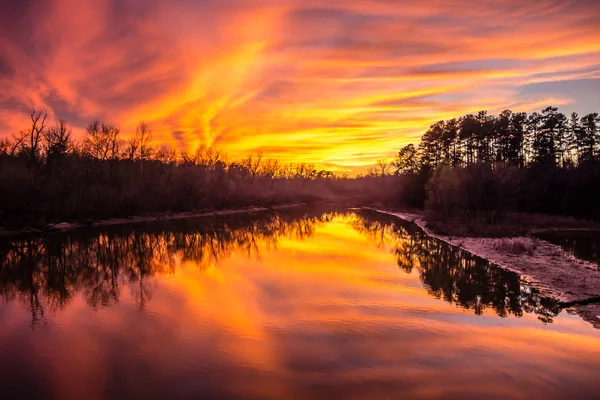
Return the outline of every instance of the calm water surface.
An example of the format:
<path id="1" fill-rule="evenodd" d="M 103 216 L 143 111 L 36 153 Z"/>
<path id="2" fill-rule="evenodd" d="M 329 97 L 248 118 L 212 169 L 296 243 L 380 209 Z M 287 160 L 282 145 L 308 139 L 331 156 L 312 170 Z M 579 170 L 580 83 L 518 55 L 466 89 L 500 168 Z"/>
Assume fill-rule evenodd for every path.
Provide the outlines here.
<path id="1" fill-rule="evenodd" d="M 137 398 L 329 399 L 333 398 L 600 399 L 600 332 L 575 316 L 561 312 L 555 301 L 539 297 L 514 275 L 428 237 L 415 226 L 379 214 L 357 210 L 305 208 L 276 213 L 151 223 L 0 241 L 0 397 L 77 399 Z"/>
<path id="2" fill-rule="evenodd" d="M 560 246 L 571 254 L 578 258 L 592 262 L 597 264 L 600 270 L 600 231 L 586 230 L 577 231 L 576 229 L 572 231 L 562 231 L 541 233 L 538 236 L 543 239 Z"/>

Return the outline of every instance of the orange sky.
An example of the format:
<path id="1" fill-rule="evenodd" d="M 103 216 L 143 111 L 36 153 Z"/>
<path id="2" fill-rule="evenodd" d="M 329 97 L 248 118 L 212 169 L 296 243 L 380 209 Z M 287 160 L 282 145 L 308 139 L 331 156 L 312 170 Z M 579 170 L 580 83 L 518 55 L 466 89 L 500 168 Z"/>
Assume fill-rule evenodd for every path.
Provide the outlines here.
<path id="1" fill-rule="evenodd" d="M 600 8 L 596 0 L 549 1 L 495 0 L 490 1 L 440 0 L 414 2 L 375 0 L 177 0 L 173 1 L 95 0 L 27 0 L 0 4 L 0 135 L 6 136 L 26 127 L 27 111 L 32 107 L 45 107 L 72 124 L 78 137 L 94 118 L 118 125 L 127 136 L 141 119 L 149 123 L 157 143 L 193 151 L 199 144 L 218 146 L 234 159 L 253 151 L 263 151 L 266 156 L 288 162 L 307 162 L 338 171 L 357 171 L 379 159 L 393 156 L 402 145 L 415 140 L 434 121 L 481 109 L 531 111 L 553 104 L 565 112 L 600 112 Z"/>

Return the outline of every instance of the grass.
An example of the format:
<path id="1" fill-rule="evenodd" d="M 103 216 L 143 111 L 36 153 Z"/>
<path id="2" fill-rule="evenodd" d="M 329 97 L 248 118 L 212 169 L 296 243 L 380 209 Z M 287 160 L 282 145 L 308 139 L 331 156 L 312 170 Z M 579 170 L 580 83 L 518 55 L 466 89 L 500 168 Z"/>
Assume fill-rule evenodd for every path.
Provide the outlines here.
<path id="1" fill-rule="evenodd" d="M 516 255 L 521 255 L 526 254 L 530 256 L 534 254 L 536 247 L 535 242 L 526 240 L 525 238 L 503 238 L 498 241 L 496 245 L 496 250 L 504 253 Z"/>

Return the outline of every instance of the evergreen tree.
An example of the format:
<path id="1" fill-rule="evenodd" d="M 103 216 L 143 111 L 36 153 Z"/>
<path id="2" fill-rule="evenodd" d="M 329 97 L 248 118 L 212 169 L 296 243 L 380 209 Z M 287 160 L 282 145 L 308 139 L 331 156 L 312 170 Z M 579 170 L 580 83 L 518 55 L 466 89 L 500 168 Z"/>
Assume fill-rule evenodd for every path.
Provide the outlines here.
<path id="1" fill-rule="evenodd" d="M 597 154 L 599 139 L 599 130 L 597 125 L 600 121 L 597 113 L 591 113 L 581 118 L 581 128 L 579 137 L 577 139 L 577 144 L 580 151 L 580 162 L 584 162 L 593 160 Z"/>

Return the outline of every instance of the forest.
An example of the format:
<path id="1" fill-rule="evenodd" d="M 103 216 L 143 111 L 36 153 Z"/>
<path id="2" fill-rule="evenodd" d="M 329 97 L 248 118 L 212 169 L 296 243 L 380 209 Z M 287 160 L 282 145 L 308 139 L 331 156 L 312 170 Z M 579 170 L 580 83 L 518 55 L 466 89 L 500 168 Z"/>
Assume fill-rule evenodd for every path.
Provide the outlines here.
<path id="1" fill-rule="evenodd" d="M 508 212 L 544 213 L 598 219 L 600 214 L 600 119 L 597 112 L 580 117 L 575 112 L 568 117 L 555 107 L 547 107 L 539 113 L 514 113 L 507 109 L 495 117 L 484 111 L 459 118 L 435 123 L 424 133 L 418 146 L 408 145 L 400 150 L 394 164 L 398 174 L 409 178 L 402 196 L 403 203 L 419 208 L 423 207 L 444 219 L 481 220 L 488 223 L 501 223 Z"/>
<path id="2" fill-rule="evenodd" d="M 592 219 L 600 219 L 600 119 L 597 112 L 580 117 L 574 113 L 568 117 L 555 107 L 547 107 L 539 113 L 517 113 L 507 110 L 495 116 L 484 111 L 433 124 L 423 135 L 418 145 L 410 144 L 401 148 L 394 159 L 380 161 L 364 175 L 349 178 L 302 163 L 285 165 L 256 153 L 236 161 L 229 161 L 224 151 L 202 146 L 191 154 L 155 145 L 150 127 L 142 121 L 133 134 L 122 135 L 119 128 L 97 121 L 88 124 L 84 139 L 77 141 L 66 121 L 61 119 L 51 127 L 48 111 L 32 110 L 29 128 L 0 142 L 0 228 L 10 230 L 25 227 L 43 227 L 60 221 L 81 221 L 150 214 L 274 205 L 335 199 L 354 204 L 397 208 L 425 209 L 430 216 L 442 220 L 454 219 L 466 223 L 479 222 L 499 225 L 510 212 L 540 213 Z"/>

